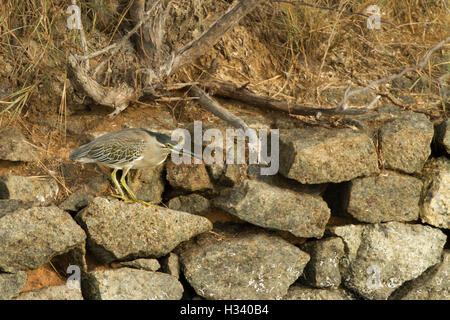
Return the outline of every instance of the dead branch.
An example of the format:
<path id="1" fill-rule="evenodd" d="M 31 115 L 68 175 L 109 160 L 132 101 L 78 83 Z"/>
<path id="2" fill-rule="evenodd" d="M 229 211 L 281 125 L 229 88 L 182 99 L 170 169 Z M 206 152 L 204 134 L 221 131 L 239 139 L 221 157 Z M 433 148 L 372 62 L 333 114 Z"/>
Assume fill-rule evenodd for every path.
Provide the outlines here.
<path id="1" fill-rule="evenodd" d="M 234 99 L 260 108 L 286 112 L 290 114 L 310 116 L 314 116 L 320 113 L 331 115 L 351 115 L 363 113 L 367 111 L 363 109 L 354 109 L 338 110 L 335 108 L 331 109 L 327 108 L 315 108 L 311 106 L 300 105 L 295 103 L 283 100 L 271 98 L 270 97 L 258 95 L 243 87 L 238 87 L 231 83 L 215 80 L 209 80 L 211 81 L 202 82 L 201 85 L 206 88 L 214 95 L 221 97 Z"/>
<path id="2" fill-rule="evenodd" d="M 126 42 L 149 18 L 151 18 L 151 14 L 156 6 L 162 0 L 157 0 L 154 4 L 147 12 L 145 12 L 141 20 L 134 26 L 132 30 L 131 30 L 119 41 L 102 49 L 90 54 L 82 56 L 76 55 L 76 58 L 80 60 L 86 60 L 94 58 L 107 52 L 111 50 L 115 50 L 109 56 L 109 58 L 115 54 Z"/>
<path id="3" fill-rule="evenodd" d="M 256 135 L 255 131 L 251 130 L 249 126 L 240 118 L 219 105 L 215 100 L 211 98 L 208 94 L 198 87 L 199 86 L 193 85 L 190 91 L 191 96 L 198 97 L 198 101 L 200 105 L 218 117 L 226 121 L 231 124 L 235 127 L 243 130 L 238 133 L 249 137 L 249 152 L 254 155 L 255 153 L 258 157 L 258 161 L 261 161 L 260 155 L 261 147 L 259 143 L 258 137 Z"/>
<path id="4" fill-rule="evenodd" d="M 111 107 L 115 109 L 110 115 L 112 117 L 124 110 L 128 105 L 130 99 L 135 99 L 136 94 L 135 90 L 124 83 L 118 88 L 109 88 L 103 87 L 89 75 L 87 69 L 80 65 L 79 61 L 75 57 L 74 55 L 70 54 L 68 60 L 68 76 L 72 83 L 76 89 L 86 93 L 90 97 L 97 103 L 103 105 Z"/>
<path id="5" fill-rule="evenodd" d="M 412 67 L 408 67 L 404 69 L 399 73 L 383 78 L 373 81 L 363 88 L 352 90 L 350 90 L 350 85 L 347 89 L 344 95 L 342 102 L 339 104 L 337 109 L 344 110 L 347 108 L 347 101 L 349 97 L 358 94 L 362 93 L 375 86 L 384 83 L 392 81 L 392 80 L 400 78 L 407 73 L 412 71 L 416 71 L 424 67 L 430 58 L 433 53 L 437 50 L 441 48 L 448 42 L 450 42 L 450 36 L 449 36 L 431 48 L 427 53 L 424 59 L 418 64 Z"/>
<path id="6" fill-rule="evenodd" d="M 159 56 L 147 70 L 148 78 L 148 86 L 146 90 L 152 92 L 152 87 L 160 83 L 167 77 L 177 71 L 184 66 L 189 64 L 202 55 L 218 42 L 222 36 L 236 25 L 239 21 L 259 4 L 268 0 L 242 0 L 234 3 L 205 33 L 176 52 L 169 53 L 163 63 Z M 77 88 L 81 89 L 97 103 L 115 108 L 111 116 L 115 116 L 127 107 L 130 99 L 139 99 L 143 94 L 123 83 L 119 88 L 104 88 L 90 76 L 88 70 L 81 66 L 74 55 L 69 56 L 69 66 L 71 78 Z M 134 18 L 139 20 L 133 29 L 118 42 L 94 53 L 79 57 L 80 60 L 86 60 L 111 51 L 95 68 L 94 74 L 99 71 L 109 58 L 120 50 L 127 40 L 149 21 L 151 17 L 155 18 L 154 10 L 161 9 L 161 0 L 157 0 L 152 3 L 152 7 L 141 16 L 139 12 L 143 9 L 144 1 L 137 1 L 134 13 Z M 161 38 L 164 34 L 163 25 L 164 17 L 160 16 L 153 20 L 152 28 L 146 30 L 150 33 L 145 36 L 146 44 L 150 43 L 154 51 L 153 58 L 158 53 L 156 49 L 161 48 Z M 167 11 L 158 11 L 158 14 L 164 15 Z"/>
<path id="7" fill-rule="evenodd" d="M 82 47 L 84 55 L 86 55 L 88 51 L 86 38 L 85 35 L 84 30 L 82 24 L 81 27 L 79 30 L 81 42 Z M 85 68 L 89 68 L 89 62 L 87 59 L 84 63 Z M 77 5 L 77 1 L 76 0 L 72 0 L 72 5 Z"/>
<path id="8" fill-rule="evenodd" d="M 168 16 L 169 10 L 173 2 L 171 0 L 164 9 L 164 3 L 153 3 L 154 9 L 152 16 L 152 18 L 146 21 L 139 30 L 138 36 L 135 37 L 138 50 L 142 57 L 143 64 L 153 73 L 157 72 L 160 68 L 162 61 L 166 60 L 170 55 L 167 48 L 164 45 L 164 40 L 166 33 L 165 24 Z M 147 0 L 135 0 L 130 10 L 131 19 L 136 22 L 142 20 Z"/>
<path id="9" fill-rule="evenodd" d="M 228 122 L 237 128 L 242 128 L 245 132 L 249 127 L 243 120 L 222 107 L 214 100 L 207 94 L 201 89 L 197 85 L 193 85 L 190 91 L 191 96 L 198 97 L 198 101 L 204 108 L 218 117 Z"/>

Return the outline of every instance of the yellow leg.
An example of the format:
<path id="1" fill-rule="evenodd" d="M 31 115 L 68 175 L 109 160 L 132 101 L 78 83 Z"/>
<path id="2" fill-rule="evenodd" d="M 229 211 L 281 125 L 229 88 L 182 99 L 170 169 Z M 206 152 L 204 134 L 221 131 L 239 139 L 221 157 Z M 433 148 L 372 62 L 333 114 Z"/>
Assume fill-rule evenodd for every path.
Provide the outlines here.
<path id="1" fill-rule="evenodd" d="M 120 195 L 112 194 L 111 195 L 111 196 L 124 200 L 128 200 L 123 191 L 118 181 L 117 182 L 116 174 L 118 170 L 119 169 L 114 169 L 111 174 L 111 177 L 114 184 L 117 190 L 119 191 Z"/>
<path id="2" fill-rule="evenodd" d="M 126 177 L 130 169 L 131 168 L 128 168 L 124 169 L 120 182 L 130 196 L 131 200 L 125 201 L 128 202 L 135 202 L 148 206 L 153 206 L 153 204 L 140 200 L 138 200 L 134 194 L 128 186 L 126 182 Z"/>

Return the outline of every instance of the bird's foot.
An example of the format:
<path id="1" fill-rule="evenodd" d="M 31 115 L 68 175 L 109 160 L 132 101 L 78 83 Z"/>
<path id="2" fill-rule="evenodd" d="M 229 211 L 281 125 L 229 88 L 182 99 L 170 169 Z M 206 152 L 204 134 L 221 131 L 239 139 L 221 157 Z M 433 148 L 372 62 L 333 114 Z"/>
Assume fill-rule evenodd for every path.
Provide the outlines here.
<path id="1" fill-rule="evenodd" d="M 124 201 L 126 203 L 139 203 L 146 206 L 152 206 L 156 207 L 157 205 L 153 203 L 147 202 L 133 198 L 130 199 L 123 195 L 110 194 L 110 196 L 111 196 Z"/>

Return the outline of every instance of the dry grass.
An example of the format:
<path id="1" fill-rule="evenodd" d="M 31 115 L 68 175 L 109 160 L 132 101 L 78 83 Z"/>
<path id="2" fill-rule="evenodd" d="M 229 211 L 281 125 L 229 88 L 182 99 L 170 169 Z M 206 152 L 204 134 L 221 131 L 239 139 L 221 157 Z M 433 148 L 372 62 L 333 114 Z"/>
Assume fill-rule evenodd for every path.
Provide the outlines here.
<path id="1" fill-rule="evenodd" d="M 335 106 L 340 101 L 347 86 L 363 86 L 374 80 L 396 73 L 408 66 L 413 66 L 419 63 L 429 49 L 448 35 L 448 13 L 441 1 L 421 1 L 417 0 L 397 1 L 377 1 L 383 19 L 393 24 L 381 23 L 381 29 L 369 30 L 366 25 L 366 18 L 358 15 L 345 15 L 338 11 L 365 13 L 366 8 L 374 2 L 368 1 L 314 1 L 315 4 L 338 9 L 330 11 L 301 6 L 282 4 L 272 5 L 277 8 L 264 8 L 265 14 L 272 15 L 272 20 L 261 27 L 263 33 L 272 33 L 271 42 L 279 49 L 271 51 L 275 58 L 284 68 L 286 83 L 282 92 L 301 103 L 325 106 Z M 407 75 L 406 79 L 375 89 L 380 93 L 384 93 L 382 103 L 396 104 L 438 117 L 444 116 L 444 111 L 440 103 L 438 78 L 450 70 L 449 44 L 445 48 L 433 56 L 427 68 Z M 357 105 L 368 101 L 362 97 Z M 339 93 L 333 98 L 335 92 Z"/>

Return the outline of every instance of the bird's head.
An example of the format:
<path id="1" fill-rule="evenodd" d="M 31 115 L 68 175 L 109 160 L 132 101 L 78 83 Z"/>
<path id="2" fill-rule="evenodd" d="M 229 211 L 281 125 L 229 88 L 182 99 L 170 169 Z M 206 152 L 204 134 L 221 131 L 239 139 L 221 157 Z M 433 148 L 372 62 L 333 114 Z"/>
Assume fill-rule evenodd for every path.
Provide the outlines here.
<path id="1" fill-rule="evenodd" d="M 174 152 L 175 153 L 181 155 L 185 155 L 202 160 L 202 158 L 197 155 L 178 146 L 175 142 L 171 140 L 170 142 L 167 142 L 161 145 L 162 148 L 168 153 Z"/>
<path id="2" fill-rule="evenodd" d="M 179 146 L 184 142 L 182 141 L 178 142 L 171 140 L 171 138 L 167 135 L 159 133 L 152 132 L 147 130 L 144 130 L 151 135 L 155 137 L 157 143 L 163 153 L 168 155 L 172 152 L 173 152 L 180 155 L 185 155 L 202 160 L 203 159 L 199 156 Z"/>

